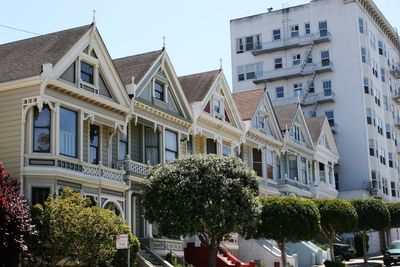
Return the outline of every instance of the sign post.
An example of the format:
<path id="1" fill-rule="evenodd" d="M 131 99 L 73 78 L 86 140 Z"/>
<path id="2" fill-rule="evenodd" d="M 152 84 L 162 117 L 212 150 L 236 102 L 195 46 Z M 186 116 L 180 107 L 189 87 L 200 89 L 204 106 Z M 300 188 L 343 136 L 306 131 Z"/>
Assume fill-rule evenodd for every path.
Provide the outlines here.
<path id="1" fill-rule="evenodd" d="M 129 238 L 128 234 L 119 234 L 117 235 L 116 236 L 116 249 L 128 249 L 128 265 L 126 266 L 130 267 L 130 255 L 129 242 Z"/>

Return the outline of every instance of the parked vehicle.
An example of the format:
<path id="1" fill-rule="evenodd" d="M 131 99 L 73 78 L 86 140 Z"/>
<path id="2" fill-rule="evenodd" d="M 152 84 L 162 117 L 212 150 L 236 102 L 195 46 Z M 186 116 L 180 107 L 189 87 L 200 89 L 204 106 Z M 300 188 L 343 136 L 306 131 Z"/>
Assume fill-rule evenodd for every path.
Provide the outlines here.
<path id="1" fill-rule="evenodd" d="M 384 265 L 389 266 L 393 263 L 400 263 L 400 240 L 396 240 L 392 241 L 389 248 L 385 251 L 384 256 Z"/>
<path id="2" fill-rule="evenodd" d="M 355 257 L 356 251 L 351 245 L 347 244 L 337 243 L 333 243 L 334 252 L 334 256 L 336 257 L 340 257 L 341 260 L 345 260 L 347 261 L 354 257 Z"/>

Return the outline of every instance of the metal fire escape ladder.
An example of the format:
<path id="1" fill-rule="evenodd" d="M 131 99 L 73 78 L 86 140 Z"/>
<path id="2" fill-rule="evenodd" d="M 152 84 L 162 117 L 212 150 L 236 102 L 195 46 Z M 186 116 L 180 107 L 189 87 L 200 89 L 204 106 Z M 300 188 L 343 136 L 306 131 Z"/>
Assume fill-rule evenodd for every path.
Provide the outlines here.
<path id="1" fill-rule="evenodd" d="M 309 67 L 311 67 L 311 70 L 312 74 L 311 79 L 308 80 L 300 103 L 302 105 L 304 105 L 310 91 L 311 86 L 313 86 L 316 75 L 317 74 L 316 69 L 316 64 L 313 64 Z M 301 73 L 304 74 L 306 66 L 309 64 L 308 61 L 308 60 L 312 54 L 312 53 L 314 46 L 314 39 L 312 34 L 309 41 L 311 42 L 310 46 L 306 51 L 304 54 L 304 56 L 301 68 Z M 316 103 L 318 102 L 317 100 Z"/>

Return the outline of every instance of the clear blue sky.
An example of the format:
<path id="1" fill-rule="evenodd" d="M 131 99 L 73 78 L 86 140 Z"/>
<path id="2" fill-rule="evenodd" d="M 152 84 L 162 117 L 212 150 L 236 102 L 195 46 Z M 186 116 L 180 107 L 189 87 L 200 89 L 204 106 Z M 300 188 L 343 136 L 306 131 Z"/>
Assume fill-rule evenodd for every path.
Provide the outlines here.
<path id="1" fill-rule="evenodd" d="M 228 82 L 231 83 L 230 49 L 230 37 L 229 20 L 236 18 L 266 12 L 268 7 L 281 8 L 283 3 L 294 5 L 310 2 L 306 0 L 204 0 L 116 0 L 112 1 L 102 0 L 51 0 L 31 1 L 14 0 L 2 2 L 0 10 L 0 24 L 40 33 L 47 33 L 91 23 L 92 19 L 92 10 L 96 9 L 96 19 L 98 28 L 112 57 L 116 58 L 159 49 L 162 47 L 162 37 L 166 35 L 166 46 L 178 76 L 182 75 L 205 71 L 219 68 L 220 57 L 222 58 L 224 71 L 227 77 Z M 375 0 L 375 2 L 394 27 L 400 28 L 400 0 Z M 0 27 L 0 44 L 31 37 L 32 35 Z"/>

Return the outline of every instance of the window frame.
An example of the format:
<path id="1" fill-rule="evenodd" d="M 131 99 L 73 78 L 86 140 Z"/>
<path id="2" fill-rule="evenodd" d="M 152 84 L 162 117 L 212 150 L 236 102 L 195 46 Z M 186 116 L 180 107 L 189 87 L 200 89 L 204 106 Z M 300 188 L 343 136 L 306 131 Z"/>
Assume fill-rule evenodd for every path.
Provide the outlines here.
<path id="1" fill-rule="evenodd" d="M 304 22 L 304 34 L 307 35 L 311 34 L 311 24 L 310 22 L 306 22 L 305 24 Z"/>
<path id="2" fill-rule="evenodd" d="M 275 88 L 276 98 L 282 98 L 286 97 L 284 95 L 284 87 L 282 86 L 277 87 Z M 281 90 L 283 91 L 280 92 L 280 90 Z M 282 96 L 279 95 L 282 94 Z M 279 90 L 279 93 L 278 91 Z"/>
<path id="3" fill-rule="evenodd" d="M 51 139 L 52 131 L 51 133 L 52 125 L 52 111 L 50 107 L 46 104 L 47 105 L 43 105 L 42 111 L 40 113 L 38 107 L 35 106 L 33 109 L 32 129 L 32 151 L 35 153 L 49 153 L 51 152 L 52 144 L 52 137 Z M 36 138 L 35 130 L 37 129 L 48 129 L 49 141 L 49 147 L 46 151 L 40 150 L 36 150 L 35 147 Z M 39 117 L 40 115 L 44 109 L 48 109 L 49 113 L 49 126 L 36 126 L 35 123 L 36 122 L 35 117 L 36 112 L 38 112 Z"/>
<path id="4" fill-rule="evenodd" d="M 319 21 L 318 24 L 319 35 L 320 37 L 324 37 L 328 36 L 328 24 L 327 20 L 323 20 L 325 21 Z M 324 25 L 325 23 L 325 28 L 322 28 L 321 25 Z"/>
<path id="5" fill-rule="evenodd" d="M 293 25 L 291 25 L 290 28 L 290 36 L 291 38 L 298 37 L 299 37 L 299 25 L 297 24 Z"/>
<path id="6" fill-rule="evenodd" d="M 75 154 L 74 156 L 62 153 L 60 148 L 59 155 L 60 155 L 73 158 L 78 158 L 79 156 L 78 148 L 79 140 L 79 124 L 78 120 L 79 116 L 79 112 L 73 109 L 68 108 L 64 106 L 60 106 L 60 115 L 59 124 L 60 128 L 59 131 L 59 135 L 61 135 L 61 109 L 63 109 L 74 113 L 75 115 L 76 113 L 75 130 L 75 134 L 76 138 L 75 145 Z M 59 140 L 61 141 L 61 136 L 59 136 Z"/>
<path id="7" fill-rule="evenodd" d="M 274 68 L 277 69 L 282 69 L 283 67 L 283 58 L 281 57 L 277 57 L 279 58 L 274 58 Z"/>
<path id="8" fill-rule="evenodd" d="M 80 69 L 79 67 L 80 75 L 80 81 L 90 85 L 92 86 L 96 86 L 95 81 L 95 79 L 96 65 L 86 60 L 80 59 Z M 92 72 L 91 74 L 82 69 L 82 65 L 86 65 L 92 68 Z M 83 75 L 82 74 L 86 75 L 90 77 L 91 77 L 91 81 L 86 81 L 88 80 L 83 79 Z"/>
<path id="9" fill-rule="evenodd" d="M 331 65 L 330 58 L 330 50 L 321 50 L 320 53 L 321 61 L 321 65 L 322 67 L 329 66 Z M 323 54 L 324 54 L 326 53 L 326 54 L 324 57 Z"/>
<path id="10" fill-rule="evenodd" d="M 90 124 L 89 127 L 89 137 L 88 144 L 89 148 L 88 155 L 88 161 L 91 165 L 92 164 L 98 165 L 101 161 L 100 157 L 101 145 L 101 126 L 96 124 Z M 92 144 L 91 138 L 92 132 L 92 128 L 97 128 L 98 134 L 97 139 L 98 137 L 98 144 L 97 146 Z M 94 148 L 96 152 L 96 157 L 97 161 L 93 161 L 92 159 L 93 155 L 92 156 L 91 149 Z"/>
<path id="11" fill-rule="evenodd" d="M 153 83 L 153 98 L 159 100 L 157 101 L 168 102 L 166 101 L 167 97 L 167 84 L 156 79 Z M 160 85 L 162 88 L 162 92 L 158 90 L 157 89 L 157 85 Z M 159 94 L 160 96 L 156 95 Z"/>
<path id="12" fill-rule="evenodd" d="M 282 39 L 281 33 L 281 29 L 280 28 L 278 29 L 272 29 L 272 40 L 274 41 L 278 41 Z M 275 33 L 275 31 L 279 31 L 279 33 Z M 279 36 L 279 38 L 275 38 L 278 36 Z"/>
<path id="13" fill-rule="evenodd" d="M 120 131 L 118 134 L 118 157 L 117 155 L 118 160 L 124 160 L 126 159 L 126 155 L 128 155 L 129 147 L 129 135 L 127 134 L 125 138 L 121 138 L 121 135 L 123 135 Z M 121 157 L 121 144 L 125 145 L 126 154 L 122 159 Z"/>
<path id="14" fill-rule="evenodd" d="M 323 80 L 322 82 L 323 86 L 322 86 L 323 88 L 324 96 L 332 96 L 332 81 L 330 80 Z M 330 85 L 326 87 L 327 84 L 328 84 Z M 328 92 L 330 93 L 327 93 Z"/>
<path id="15" fill-rule="evenodd" d="M 179 149 L 178 132 L 172 131 L 174 130 L 166 129 L 164 131 L 164 137 L 165 143 L 164 147 L 165 163 L 167 163 L 172 161 L 178 159 L 179 155 Z M 168 148 L 167 149 L 167 145 L 166 138 L 167 132 L 175 135 L 175 138 L 176 150 L 175 150 Z M 175 158 L 169 161 L 167 161 L 166 154 L 167 154 L 166 152 L 174 153 L 175 154 Z"/>

